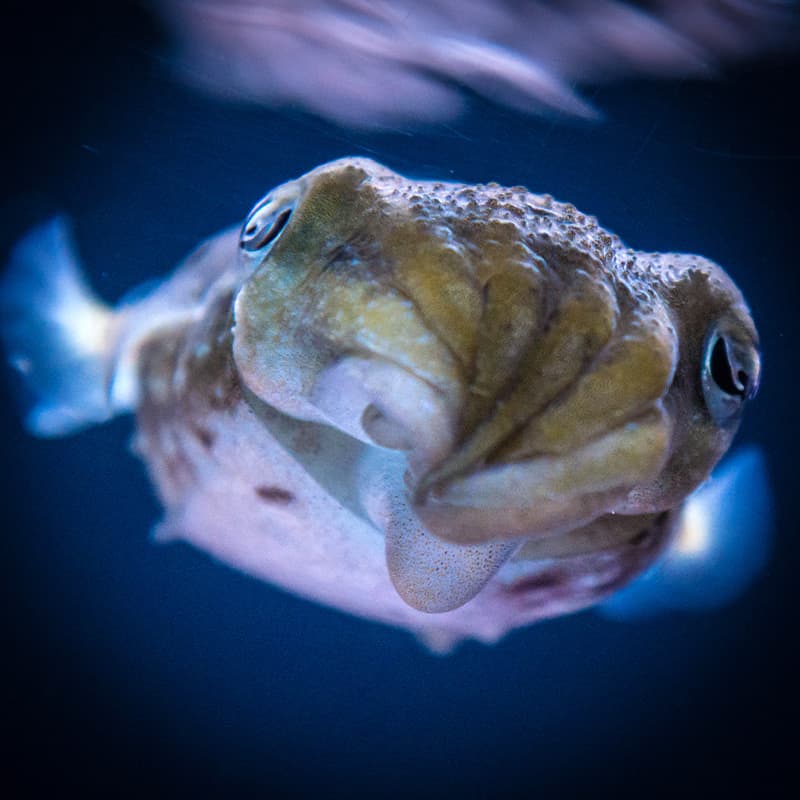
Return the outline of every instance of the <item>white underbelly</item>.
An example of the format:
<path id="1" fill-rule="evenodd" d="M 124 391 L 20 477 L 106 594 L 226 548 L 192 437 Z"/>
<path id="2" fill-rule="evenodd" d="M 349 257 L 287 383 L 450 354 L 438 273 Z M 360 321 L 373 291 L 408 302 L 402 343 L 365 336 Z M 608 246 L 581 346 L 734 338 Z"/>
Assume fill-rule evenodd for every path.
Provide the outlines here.
<path id="1" fill-rule="evenodd" d="M 189 488 L 178 496 L 162 489 L 162 496 L 174 498 L 158 531 L 161 539 L 184 539 L 228 565 L 296 594 L 361 617 L 409 629 L 422 638 L 432 649 L 445 651 L 463 639 L 472 638 L 491 643 L 511 629 L 589 604 L 581 596 L 592 596 L 592 584 L 609 579 L 619 568 L 613 553 L 592 556 L 593 564 L 581 563 L 585 557 L 526 565 L 506 563 L 477 596 L 452 612 L 426 613 L 410 607 L 398 594 L 391 581 L 385 558 L 383 533 L 368 519 L 358 496 L 358 475 L 366 447 L 350 440 L 331 441 L 342 434 L 282 417 L 269 420 L 269 428 L 244 402 L 232 410 L 209 415 L 202 421 L 213 439 L 212 448 L 183 431 L 181 444 L 195 471 Z M 562 575 L 560 582 L 545 583 L 526 592 L 508 590 L 519 579 L 551 574 L 555 569 Z M 337 461 L 330 460 L 330 452 L 337 452 Z M 150 470 L 158 483 L 160 473 Z"/>
<path id="2" fill-rule="evenodd" d="M 233 412 L 207 418 L 204 422 L 215 442 L 209 455 L 198 442 L 183 442 L 197 468 L 196 480 L 180 501 L 172 505 L 159 529 L 160 539 L 183 539 L 229 565 L 304 597 L 362 617 L 411 629 L 436 648 L 446 648 L 465 637 L 493 642 L 511 627 L 524 623 L 508 618 L 513 609 L 487 587 L 479 596 L 454 611 L 435 614 L 422 613 L 406 604 L 395 590 L 386 565 L 383 534 L 356 509 L 347 508 L 320 485 L 303 465 L 273 437 L 248 406 L 242 404 Z M 353 470 L 352 452 L 344 454 L 341 470 Z"/>

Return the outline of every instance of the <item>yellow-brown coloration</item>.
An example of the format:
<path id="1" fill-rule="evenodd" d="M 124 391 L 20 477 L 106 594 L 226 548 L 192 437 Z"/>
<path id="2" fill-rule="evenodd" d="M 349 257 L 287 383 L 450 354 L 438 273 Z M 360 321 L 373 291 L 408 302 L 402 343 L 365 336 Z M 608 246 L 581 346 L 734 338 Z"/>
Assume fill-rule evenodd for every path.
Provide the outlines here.
<path id="1" fill-rule="evenodd" d="M 650 513 L 673 507 L 678 499 L 662 479 L 680 463 L 681 483 L 695 485 L 705 477 L 731 438 L 732 427 L 709 426 L 702 406 L 679 419 L 676 410 L 697 403 L 697 378 L 677 386 L 672 382 L 680 361 L 691 353 L 698 376 L 700 342 L 680 339 L 688 330 L 696 340 L 697 319 L 681 319 L 686 307 L 679 288 L 693 274 L 704 280 L 703 333 L 708 324 L 708 305 L 734 308 L 741 319 L 738 336 L 754 345 L 756 335 L 737 290 L 717 266 L 695 257 L 687 272 L 680 256 L 664 257 L 665 264 L 633 253 L 572 206 L 517 188 L 412 182 L 362 158 L 328 164 L 281 189 L 299 198 L 289 226 L 240 294 L 237 304 L 236 353 L 238 367 L 258 396 L 288 413 L 326 421 L 325 409 L 314 403 L 314 384 L 330 365 L 349 357 L 393 363 L 435 392 L 446 412 L 431 415 L 420 429 L 392 430 L 388 413 L 376 400 L 363 409 L 364 438 L 409 450 L 408 492 L 415 511 L 428 530 L 445 540 L 474 543 L 567 532 L 610 510 L 623 507 L 627 514 Z M 435 458 L 415 456 L 419 443 L 436 437 Z M 675 452 L 675 441 L 693 440 L 690 452 Z"/>

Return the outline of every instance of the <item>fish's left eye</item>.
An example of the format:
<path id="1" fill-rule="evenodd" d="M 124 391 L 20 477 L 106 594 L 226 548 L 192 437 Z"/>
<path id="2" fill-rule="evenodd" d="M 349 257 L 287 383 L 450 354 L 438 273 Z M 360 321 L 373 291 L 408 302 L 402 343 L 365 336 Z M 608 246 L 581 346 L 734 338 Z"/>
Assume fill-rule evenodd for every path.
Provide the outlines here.
<path id="1" fill-rule="evenodd" d="M 740 343 L 719 329 L 715 327 L 707 337 L 703 359 L 701 379 L 704 398 L 709 411 L 714 421 L 721 425 L 735 417 L 745 401 L 753 397 L 758 389 L 760 366 L 759 354 L 753 346 Z"/>
<path id="2" fill-rule="evenodd" d="M 262 251 L 274 244 L 284 229 L 290 218 L 294 208 L 294 204 L 277 204 L 271 201 L 263 201 L 249 215 L 243 227 L 240 239 L 240 247 L 244 250 L 250 252 Z"/>

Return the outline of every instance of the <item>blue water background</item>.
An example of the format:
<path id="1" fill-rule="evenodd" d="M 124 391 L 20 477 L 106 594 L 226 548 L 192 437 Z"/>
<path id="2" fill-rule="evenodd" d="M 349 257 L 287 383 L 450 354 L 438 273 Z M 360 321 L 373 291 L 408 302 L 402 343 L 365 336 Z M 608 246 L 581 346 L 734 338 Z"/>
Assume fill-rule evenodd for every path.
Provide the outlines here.
<path id="1" fill-rule="evenodd" d="M 136 9 L 92 13 L 17 11 L 6 27 L 5 99 L 8 103 L 1 226 L 3 252 L 32 223 L 58 210 L 70 214 L 92 283 L 110 301 L 142 281 L 165 273 L 200 240 L 241 217 L 273 185 L 334 157 L 363 153 L 413 176 L 526 185 L 575 204 L 640 249 L 699 252 L 725 264 L 751 303 L 763 340 L 764 382 L 738 438 L 765 448 L 777 497 L 777 538 L 767 570 L 743 597 L 724 609 L 620 624 L 587 612 L 517 631 L 493 648 L 469 643 L 449 658 L 431 657 L 408 634 L 316 606 L 226 568 L 186 545 L 154 546 L 147 536 L 160 511 L 140 463 L 126 450 L 133 424 L 128 417 L 67 440 L 35 441 L 21 430 L 6 377 L 2 396 L 4 705 L 10 740 L 7 769 L 34 788 L 53 778 L 61 785 L 276 789 L 327 795 L 335 789 L 375 793 L 449 791 L 477 797 L 499 790 L 540 797 L 582 789 L 644 792 L 654 785 L 732 787 L 744 776 L 787 776 L 778 727 L 797 702 L 789 687 L 798 593 L 796 586 L 798 270 L 800 128 L 792 116 L 800 73 L 797 61 L 765 62 L 737 70 L 724 82 L 629 83 L 588 93 L 608 117 L 600 126 L 536 119 L 473 98 L 470 114 L 450 125 L 359 135 L 295 111 L 272 111 L 221 105 L 170 81 L 158 30 Z"/>

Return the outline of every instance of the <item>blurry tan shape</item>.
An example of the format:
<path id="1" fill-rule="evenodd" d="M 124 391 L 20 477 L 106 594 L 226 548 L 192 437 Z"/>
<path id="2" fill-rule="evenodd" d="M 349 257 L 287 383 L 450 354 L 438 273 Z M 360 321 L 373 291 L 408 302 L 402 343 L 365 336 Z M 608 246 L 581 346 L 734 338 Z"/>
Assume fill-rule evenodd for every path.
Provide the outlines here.
<path id="1" fill-rule="evenodd" d="M 274 105 L 295 105 L 348 126 L 372 128 L 407 122 L 435 122 L 453 118 L 464 108 L 459 86 L 531 112 L 554 112 L 583 117 L 596 116 L 595 110 L 574 91 L 574 84 L 593 83 L 629 76 L 709 76 L 719 64 L 796 46 L 800 37 L 800 15 L 795 4 L 776 0 L 654 0 L 633 5 L 617 0 L 557 0 L 553 2 L 497 0 L 203 0 L 156 0 L 156 5 L 174 35 L 176 64 L 186 80 L 231 99 Z"/>

